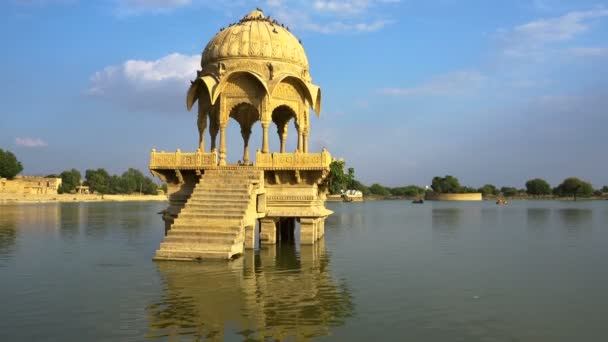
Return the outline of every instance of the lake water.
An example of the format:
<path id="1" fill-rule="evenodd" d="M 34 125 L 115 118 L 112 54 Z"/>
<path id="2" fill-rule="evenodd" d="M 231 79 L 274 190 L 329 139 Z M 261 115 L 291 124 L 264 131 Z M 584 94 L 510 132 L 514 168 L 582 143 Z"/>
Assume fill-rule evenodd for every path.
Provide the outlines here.
<path id="1" fill-rule="evenodd" d="M 428 341 L 606 341 L 608 321 L 608 201 L 551 202 L 547 201 L 514 201 L 503 207 L 489 202 L 466 203 L 430 202 L 418 206 L 405 201 L 379 201 L 362 203 L 328 203 L 335 214 L 327 219 L 325 240 L 313 247 L 286 245 L 249 252 L 234 262 L 153 262 L 151 258 L 163 237 L 163 225 L 157 212 L 165 208 L 165 203 L 117 203 L 0 205 L 0 341 L 71 341 L 214 340 L 322 339 L 348 341 L 389 340 Z"/>

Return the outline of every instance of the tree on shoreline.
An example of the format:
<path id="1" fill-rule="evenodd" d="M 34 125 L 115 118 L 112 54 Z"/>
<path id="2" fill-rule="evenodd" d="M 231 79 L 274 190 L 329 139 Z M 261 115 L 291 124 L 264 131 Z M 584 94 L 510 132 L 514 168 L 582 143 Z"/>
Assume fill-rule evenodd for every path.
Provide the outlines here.
<path id="1" fill-rule="evenodd" d="M 415 185 L 409 185 L 407 186 L 391 188 L 389 189 L 390 193 L 394 196 L 405 197 L 416 197 L 420 196 L 424 193 L 424 189 Z"/>
<path id="2" fill-rule="evenodd" d="M 369 188 L 370 192 L 373 194 L 381 196 L 389 196 L 392 194 L 391 193 L 388 188 L 385 187 L 377 183 L 373 183 Z"/>
<path id="3" fill-rule="evenodd" d="M 344 172 L 345 161 L 342 159 L 332 161 L 330 165 L 329 186 L 329 190 L 330 194 L 340 194 L 342 190 L 354 189 L 353 188 L 356 182 L 355 177 L 355 172 L 354 168 L 348 168 L 347 173 Z"/>
<path id="4" fill-rule="evenodd" d="M 555 188 L 554 193 L 561 197 L 574 197 L 575 202 L 578 197 L 588 197 L 592 196 L 594 191 L 592 185 L 575 177 L 569 177 L 564 180 L 559 186 Z"/>
<path id="5" fill-rule="evenodd" d="M 89 169 L 85 171 L 85 183 L 92 193 L 102 194 L 129 194 L 141 192 L 142 194 L 155 195 L 158 193 L 159 186 L 149 177 L 144 176 L 141 171 L 131 168 L 126 171 L 121 175 L 111 175 L 103 168 L 95 169 Z M 60 193 L 69 193 L 74 191 L 76 186 L 80 185 L 81 175 L 78 170 L 73 169 L 71 170 L 62 172 L 61 176 L 62 180 L 62 184 L 59 190 Z"/>
<path id="6" fill-rule="evenodd" d="M 528 180 L 525 185 L 526 185 L 526 191 L 528 195 L 537 196 L 543 195 L 547 195 L 551 194 L 551 186 L 544 180 L 540 178 L 536 178 L 534 179 Z"/>
<path id="7" fill-rule="evenodd" d="M 23 166 L 17 159 L 15 155 L 11 152 L 7 150 L 5 151 L 0 148 L 0 178 L 12 179 L 23 170 Z"/>
<path id="8" fill-rule="evenodd" d="M 96 192 L 102 194 L 107 194 L 111 192 L 110 181 L 111 177 L 107 171 L 102 168 L 95 170 L 86 170 L 85 173 L 86 182 L 89 187 L 91 192 Z"/>
<path id="9" fill-rule="evenodd" d="M 432 179 L 432 183 L 431 187 L 434 192 L 441 193 L 458 193 L 462 191 L 462 188 L 457 178 L 450 175 L 446 175 L 445 177 L 441 177 L 437 176 Z"/>
<path id="10" fill-rule="evenodd" d="M 59 193 L 70 193 L 76 189 L 76 187 L 80 185 L 81 175 L 79 171 L 75 169 L 70 169 L 72 170 L 67 170 L 61 173 L 60 176 L 62 180 L 62 184 L 60 186 L 58 190 Z"/>
<path id="11" fill-rule="evenodd" d="M 517 195 L 519 191 L 516 188 L 512 187 L 502 187 L 500 190 L 501 193 L 506 197 L 512 197 Z"/>
<path id="12" fill-rule="evenodd" d="M 495 185 L 489 184 L 487 184 L 477 190 L 478 192 L 482 193 L 483 196 L 494 195 L 498 195 L 499 192 Z"/>

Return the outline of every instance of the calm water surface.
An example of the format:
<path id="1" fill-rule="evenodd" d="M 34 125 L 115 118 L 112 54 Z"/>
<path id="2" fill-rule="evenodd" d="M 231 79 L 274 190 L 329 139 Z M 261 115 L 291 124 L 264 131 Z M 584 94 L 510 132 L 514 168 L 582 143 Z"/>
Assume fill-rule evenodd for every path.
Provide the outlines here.
<path id="1" fill-rule="evenodd" d="M 571 202 L 515 201 L 502 208 L 491 203 L 459 203 L 437 202 L 414 205 L 404 201 L 328 204 L 335 213 L 327 220 L 325 240 L 313 247 L 286 245 L 249 252 L 235 262 L 183 263 L 151 261 L 164 233 L 158 211 L 164 209 L 165 203 L 128 203 L 0 205 L 0 341 L 25 341 L 252 340 L 299 340 L 303 339 L 356 340 L 470 341 L 608 341 L 608 201 Z"/>

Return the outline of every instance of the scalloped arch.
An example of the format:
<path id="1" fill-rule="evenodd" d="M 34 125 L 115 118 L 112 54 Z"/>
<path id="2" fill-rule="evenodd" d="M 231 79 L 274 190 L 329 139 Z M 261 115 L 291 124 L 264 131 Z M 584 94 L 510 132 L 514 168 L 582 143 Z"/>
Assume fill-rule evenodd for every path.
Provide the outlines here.
<path id="1" fill-rule="evenodd" d="M 314 99 L 310 90 L 307 83 L 300 78 L 294 75 L 290 74 L 281 74 L 271 81 L 270 90 L 270 95 L 272 98 L 272 94 L 278 85 L 287 79 L 292 79 L 296 81 L 304 90 L 306 99 L 309 101 L 309 105 L 313 107 Z"/>
<path id="2" fill-rule="evenodd" d="M 254 77 L 264 89 L 267 95 L 269 94 L 268 85 L 260 76 L 255 73 L 248 70 L 236 70 L 223 77 L 222 81 L 219 84 L 216 88 L 216 90 L 211 98 L 211 104 L 214 105 L 217 100 L 219 96 L 223 91 L 226 85 L 232 77 L 236 76 L 240 74 L 245 74 Z"/>

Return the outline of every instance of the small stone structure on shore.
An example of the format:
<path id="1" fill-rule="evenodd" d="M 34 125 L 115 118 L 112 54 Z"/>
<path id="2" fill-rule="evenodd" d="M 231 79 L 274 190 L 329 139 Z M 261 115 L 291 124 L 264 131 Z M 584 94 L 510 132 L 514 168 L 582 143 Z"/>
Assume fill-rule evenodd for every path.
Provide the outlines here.
<path id="1" fill-rule="evenodd" d="M 17 176 L 13 179 L 9 180 L 5 178 L 0 178 L 0 194 L 23 195 L 58 195 L 58 190 L 62 182 L 62 178 L 51 178 L 32 176 Z"/>
<path id="2" fill-rule="evenodd" d="M 309 152 L 309 140 L 311 108 L 319 115 L 321 110 L 321 89 L 312 83 L 307 57 L 300 41 L 285 27 L 259 10 L 254 10 L 237 22 L 222 29 L 207 45 L 202 54 L 201 67 L 187 94 L 188 110 L 198 101 L 198 118 L 199 144 L 194 152 L 152 152 L 149 167 L 152 173 L 168 184 L 169 207 L 162 212 L 165 224 L 166 236 L 155 256 L 157 260 L 229 259 L 243 253 L 243 248 L 253 248 L 257 239 L 266 245 L 275 245 L 279 239 L 293 241 L 296 222 L 300 223 L 300 243 L 311 245 L 324 236 L 324 219 L 333 212 L 325 208 L 331 154 L 324 149 L 316 153 Z M 226 129 L 231 118 L 238 123 L 243 141 L 241 163 L 227 164 Z M 254 123 L 262 126 L 262 144 L 255 154 L 255 161 L 250 158 L 249 143 Z M 295 125 L 295 133 L 298 137 L 296 152 L 286 152 L 287 128 L 292 121 Z M 281 150 L 271 152 L 269 146 L 269 131 L 273 125 L 276 130 Z M 210 135 L 210 148 L 206 144 L 207 127 Z M 258 221 L 260 228 L 259 237 L 256 228 Z M 219 146 L 215 144 L 219 132 Z"/>

